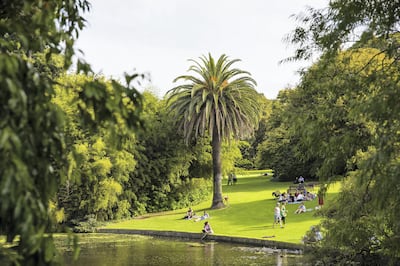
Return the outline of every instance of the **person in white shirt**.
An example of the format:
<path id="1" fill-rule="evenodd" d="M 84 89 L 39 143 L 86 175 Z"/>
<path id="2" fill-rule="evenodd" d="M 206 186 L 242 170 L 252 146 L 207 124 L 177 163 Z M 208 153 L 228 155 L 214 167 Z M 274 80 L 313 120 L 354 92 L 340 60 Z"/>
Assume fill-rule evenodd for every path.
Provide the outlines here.
<path id="1" fill-rule="evenodd" d="M 303 193 L 299 193 L 296 198 L 296 201 L 303 201 L 304 200 L 304 196 Z"/>
<path id="2" fill-rule="evenodd" d="M 281 229 L 283 227 L 282 224 L 281 216 L 280 203 L 277 203 L 275 208 L 274 209 L 274 218 L 273 229 L 275 225 L 276 224 L 280 224 Z"/>

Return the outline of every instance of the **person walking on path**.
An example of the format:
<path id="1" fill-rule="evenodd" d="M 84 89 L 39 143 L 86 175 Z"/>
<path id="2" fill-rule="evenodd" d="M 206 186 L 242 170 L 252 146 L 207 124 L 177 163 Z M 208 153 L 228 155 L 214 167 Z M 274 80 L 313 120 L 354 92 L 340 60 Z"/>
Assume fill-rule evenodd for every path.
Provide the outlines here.
<path id="1" fill-rule="evenodd" d="M 280 203 L 277 203 L 275 208 L 274 209 L 274 218 L 273 229 L 275 225 L 276 224 L 280 224 L 281 229 L 283 226 L 282 227 L 281 214 Z"/>
<path id="2" fill-rule="evenodd" d="M 281 205 L 280 212 L 281 216 L 281 220 L 284 227 L 286 223 L 286 218 L 288 211 L 287 211 L 285 206 L 285 202 L 282 202 Z"/>

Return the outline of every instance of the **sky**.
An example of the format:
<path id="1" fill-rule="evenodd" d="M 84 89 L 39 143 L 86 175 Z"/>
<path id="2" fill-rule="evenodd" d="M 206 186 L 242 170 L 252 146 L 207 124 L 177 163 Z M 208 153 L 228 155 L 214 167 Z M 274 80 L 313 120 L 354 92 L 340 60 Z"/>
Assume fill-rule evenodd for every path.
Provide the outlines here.
<path id="1" fill-rule="evenodd" d="M 329 0 L 282 0 L 278 1 L 256 0 L 168 0 L 92 0 L 90 13 L 83 14 L 88 24 L 81 32 L 75 47 L 83 52 L 82 57 L 91 64 L 94 72 L 120 80 L 124 73 L 146 73 L 150 77 L 148 82 L 142 82 L 143 89 L 149 89 L 159 97 L 163 97 L 167 91 L 178 85 L 172 81 L 180 75 L 193 74 L 187 71 L 191 64 L 188 60 L 211 54 L 215 59 L 224 53 L 231 59 L 242 60 L 232 66 L 250 72 L 257 83 L 256 90 L 270 99 L 275 99 L 280 90 L 294 86 L 300 81 L 297 72 L 300 68 L 309 66 L 312 62 L 278 63 L 282 60 L 293 55 L 295 48 L 282 41 L 296 26 L 296 21 L 292 16 L 305 11 L 306 7 L 321 8 L 327 6 Z"/>

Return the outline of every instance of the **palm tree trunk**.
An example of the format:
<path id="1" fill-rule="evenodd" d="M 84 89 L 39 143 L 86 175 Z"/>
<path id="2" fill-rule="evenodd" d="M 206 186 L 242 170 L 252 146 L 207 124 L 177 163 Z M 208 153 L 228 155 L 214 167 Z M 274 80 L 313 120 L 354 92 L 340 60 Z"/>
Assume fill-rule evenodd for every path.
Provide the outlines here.
<path id="1" fill-rule="evenodd" d="M 222 196 L 222 172 L 221 151 L 221 147 L 222 141 L 219 137 L 216 129 L 215 127 L 213 131 L 212 142 L 212 149 L 213 171 L 213 199 L 211 209 L 219 209 L 225 207 Z"/>

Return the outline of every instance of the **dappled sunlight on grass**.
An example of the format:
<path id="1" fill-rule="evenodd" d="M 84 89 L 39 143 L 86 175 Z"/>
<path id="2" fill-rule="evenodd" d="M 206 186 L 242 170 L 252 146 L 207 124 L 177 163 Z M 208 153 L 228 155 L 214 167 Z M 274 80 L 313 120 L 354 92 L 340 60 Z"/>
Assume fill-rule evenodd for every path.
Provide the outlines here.
<path id="1" fill-rule="evenodd" d="M 211 202 L 211 198 L 207 201 L 192 207 L 197 215 L 201 215 L 205 209 L 211 216 L 208 220 L 212 226 L 216 234 L 221 235 L 255 238 L 294 243 L 300 243 L 302 238 L 312 225 L 317 225 L 320 221 L 320 217 L 316 216 L 317 212 L 315 208 L 318 204 L 318 200 L 308 201 L 305 202 L 306 207 L 314 210 L 301 214 L 293 214 L 299 204 L 287 204 L 288 213 L 286 227 L 281 229 L 278 225 L 273 228 L 273 209 L 276 203 L 271 193 L 278 190 L 282 192 L 286 190 L 293 183 L 289 182 L 275 182 L 271 181 L 272 176 L 264 176 L 265 171 L 258 171 L 245 175 L 238 175 L 238 184 L 230 186 L 223 184 L 223 195 L 229 196 L 229 204 L 226 208 L 217 210 L 210 210 Z M 187 220 L 183 219 L 188 209 L 184 209 L 155 214 L 148 215 L 130 220 L 107 224 L 106 228 L 134 229 L 191 232 L 200 232 L 203 226 L 204 221 L 195 222 L 192 220 Z M 338 183 L 329 188 L 325 201 L 329 204 L 330 199 L 334 198 L 340 189 L 340 184 Z"/>

